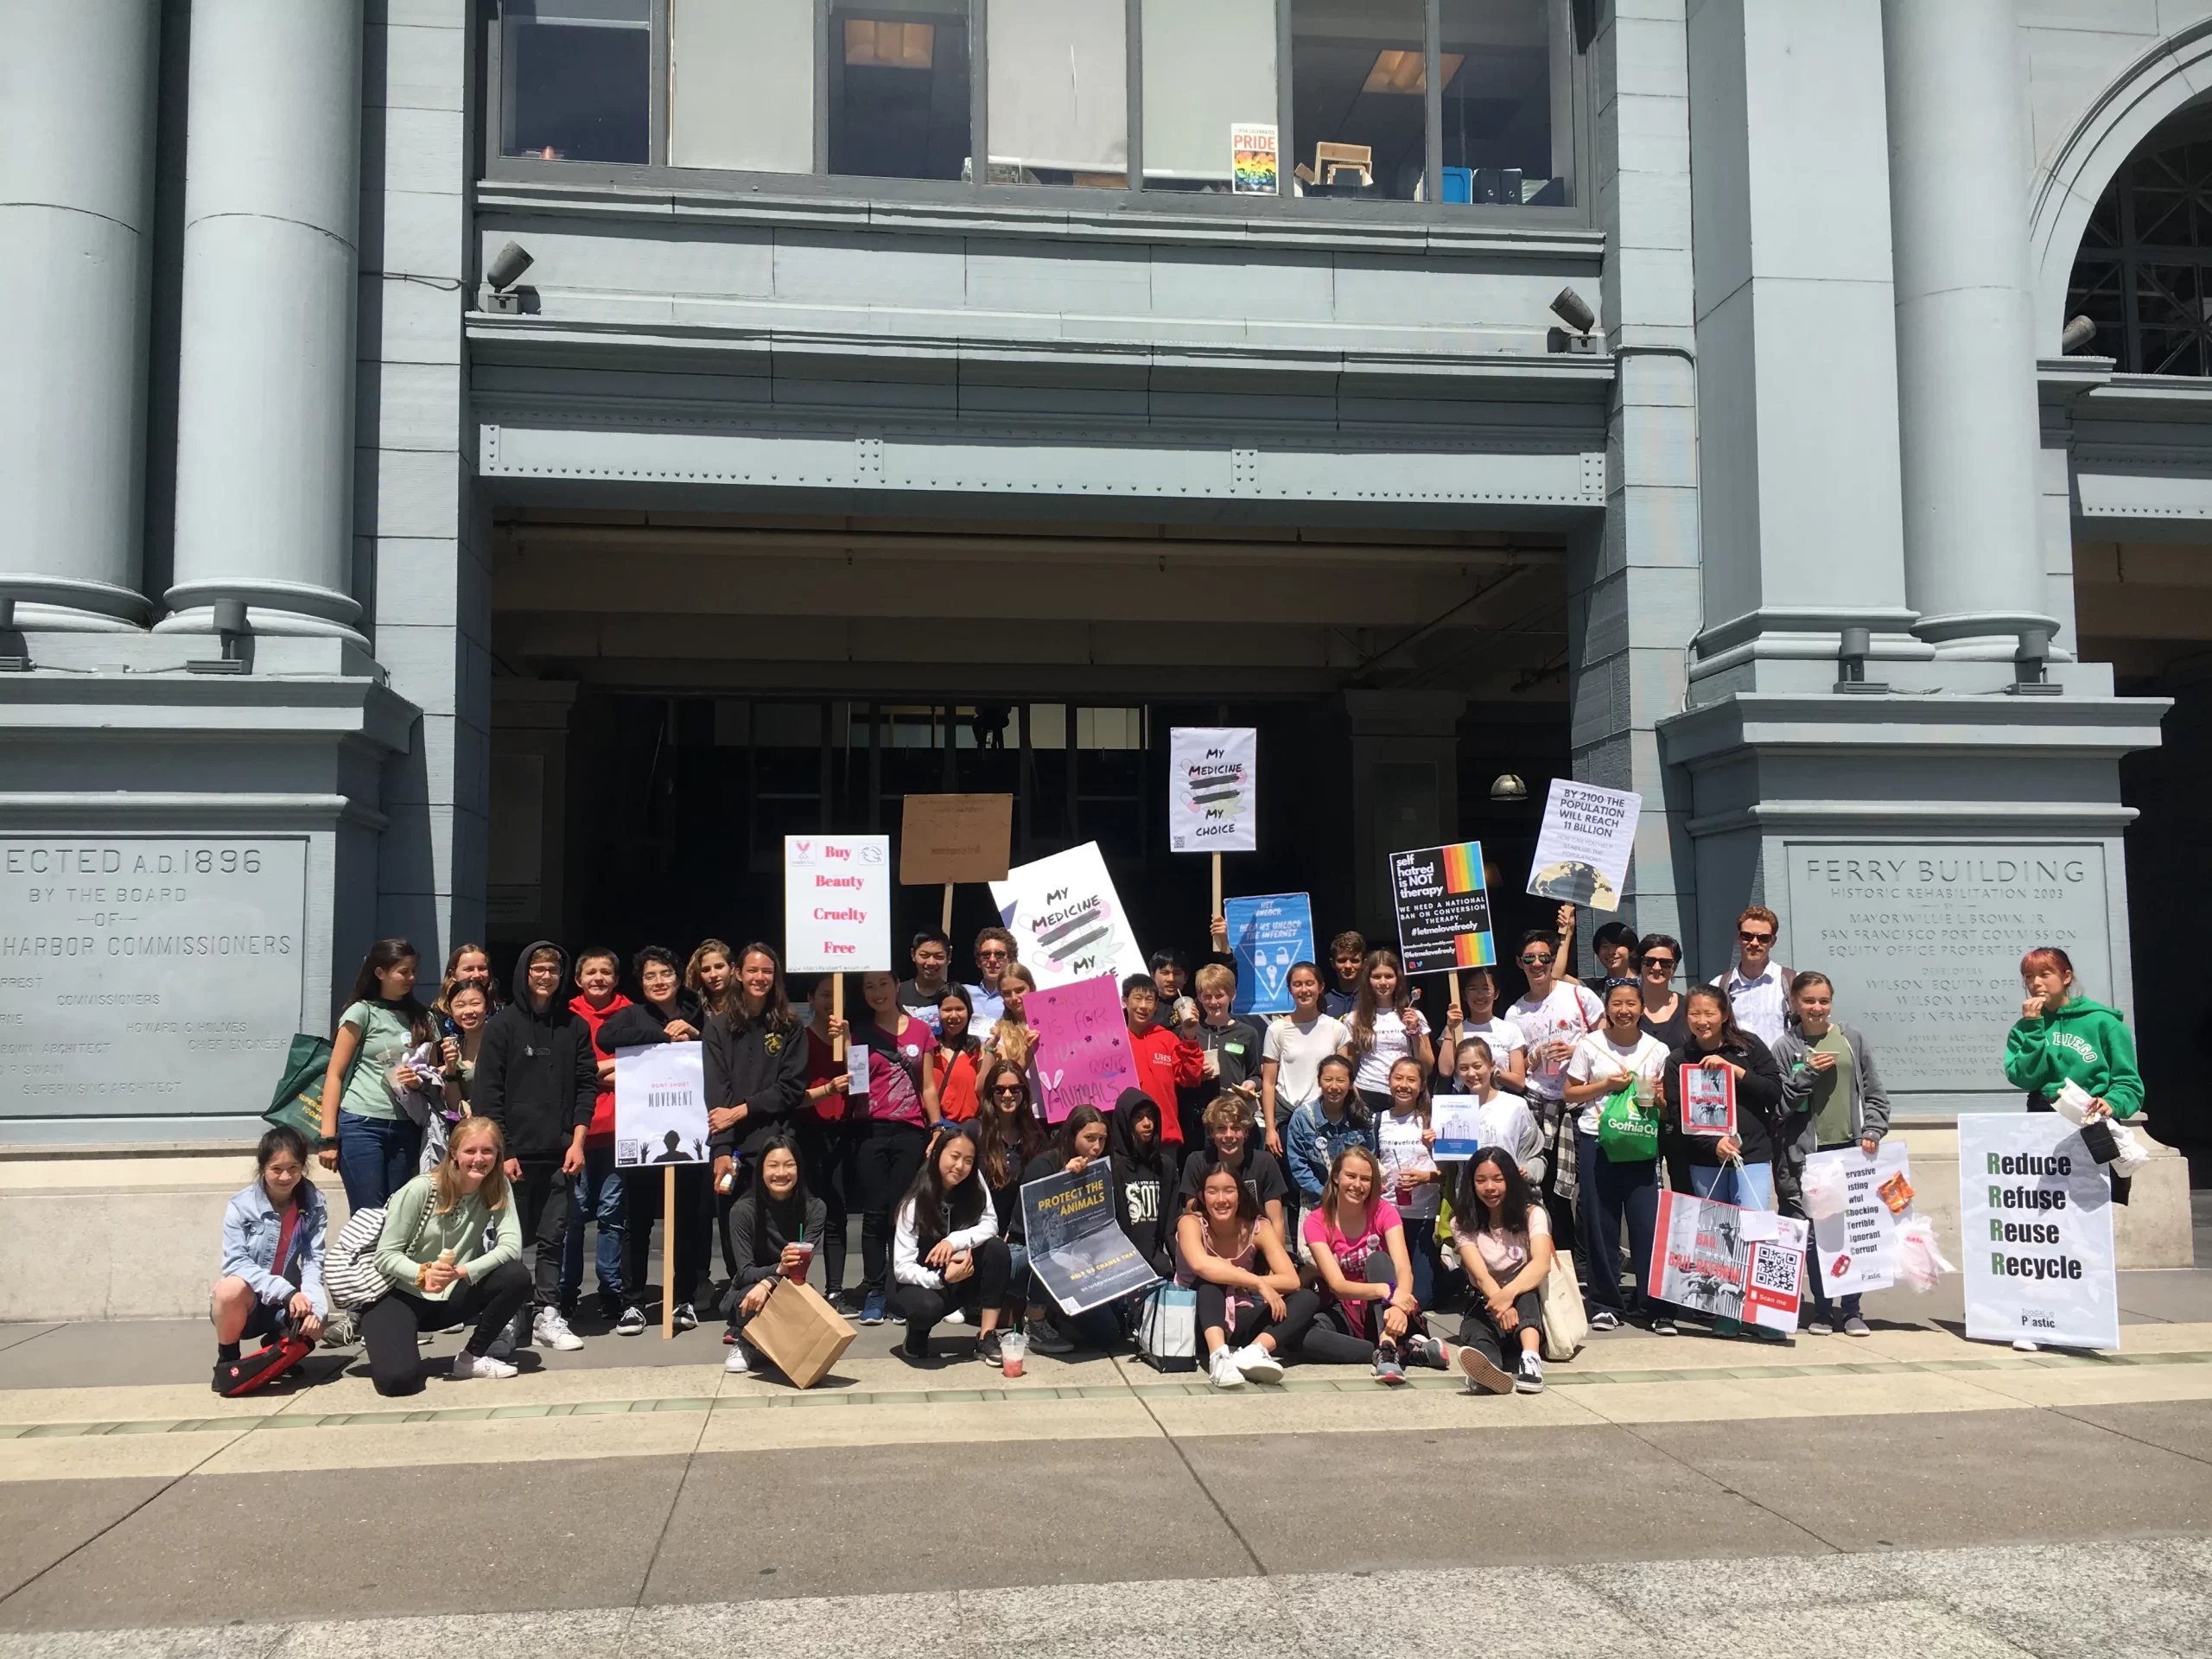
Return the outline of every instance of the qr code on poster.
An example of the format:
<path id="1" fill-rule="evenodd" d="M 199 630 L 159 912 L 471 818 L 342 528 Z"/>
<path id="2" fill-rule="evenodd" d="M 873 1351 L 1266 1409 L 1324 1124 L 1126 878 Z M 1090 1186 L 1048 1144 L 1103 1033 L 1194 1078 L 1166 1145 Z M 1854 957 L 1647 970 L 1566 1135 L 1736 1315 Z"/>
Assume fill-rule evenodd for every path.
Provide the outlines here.
<path id="1" fill-rule="evenodd" d="M 1754 1290 L 1771 1292 L 1786 1298 L 1795 1298 L 1799 1282 L 1800 1260 L 1799 1252 L 1764 1243 L 1755 1247 L 1751 1264 L 1751 1284 Z"/>
<path id="2" fill-rule="evenodd" d="M 616 1155 L 615 1162 L 618 1166 L 637 1166 L 643 1162 L 643 1146 L 640 1141 L 634 1139 L 618 1140 L 615 1147 Z"/>

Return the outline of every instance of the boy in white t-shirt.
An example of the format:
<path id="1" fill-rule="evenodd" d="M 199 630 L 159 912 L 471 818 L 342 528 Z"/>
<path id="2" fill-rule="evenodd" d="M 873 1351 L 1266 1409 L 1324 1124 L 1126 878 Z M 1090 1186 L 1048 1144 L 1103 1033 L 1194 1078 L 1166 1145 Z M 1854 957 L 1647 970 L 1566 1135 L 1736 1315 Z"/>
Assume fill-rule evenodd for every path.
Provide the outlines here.
<path id="1" fill-rule="evenodd" d="M 1650 1312 L 1655 1331 L 1671 1335 L 1674 1327 L 1649 1301 L 1649 1260 L 1657 1213 L 1657 1156 L 1616 1160 L 1599 1145 L 1599 1128 L 1605 1100 L 1631 1081 L 1648 1108 L 1669 1058 L 1666 1047 L 1642 1027 L 1643 1001 L 1640 988 L 1630 981 L 1613 983 L 1606 995 L 1604 1026 L 1578 1039 L 1565 1070 L 1564 1103 L 1580 1108 L 1575 1125 L 1579 1176 L 1577 1219 L 1586 1264 L 1586 1297 L 1593 1329 L 1615 1329 L 1629 1315 Z M 1637 1294 L 1624 1305 L 1619 1286 L 1618 1254 L 1624 1220 L 1629 1235 Z"/>

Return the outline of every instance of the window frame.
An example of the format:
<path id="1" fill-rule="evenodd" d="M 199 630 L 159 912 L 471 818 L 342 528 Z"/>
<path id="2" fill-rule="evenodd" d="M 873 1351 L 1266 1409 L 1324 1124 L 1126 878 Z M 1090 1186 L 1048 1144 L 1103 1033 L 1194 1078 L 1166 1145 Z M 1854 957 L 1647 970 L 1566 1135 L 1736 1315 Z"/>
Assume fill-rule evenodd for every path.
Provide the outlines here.
<path id="1" fill-rule="evenodd" d="M 1579 0 L 1551 0 L 1569 4 L 1570 166 L 1574 200 L 1565 207 L 1300 197 L 1286 189 L 1270 196 L 1144 188 L 1141 0 L 1122 0 L 1125 11 L 1129 183 L 1122 188 L 989 183 L 987 165 L 972 167 L 968 181 L 919 180 L 828 173 L 830 0 L 813 0 L 816 51 L 812 171 L 770 173 L 669 165 L 670 0 L 650 0 L 649 163 L 557 161 L 504 155 L 503 3 L 484 0 L 482 179 L 488 182 L 626 188 L 741 197 L 753 202 L 881 201 L 1102 215 L 1145 214 L 1255 220 L 1284 228 L 1433 226 L 1473 231 L 1580 229 L 1593 225 L 1592 71 Z M 1440 181 L 1442 163 L 1441 0 L 1424 0 L 1424 164 L 1426 178 Z M 988 7 L 992 0 L 966 0 L 969 45 L 970 156 L 988 157 Z M 1278 158 L 1285 185 L 1296 152 L 1293 74 L 1293 0 L 1276 0 Z"/>

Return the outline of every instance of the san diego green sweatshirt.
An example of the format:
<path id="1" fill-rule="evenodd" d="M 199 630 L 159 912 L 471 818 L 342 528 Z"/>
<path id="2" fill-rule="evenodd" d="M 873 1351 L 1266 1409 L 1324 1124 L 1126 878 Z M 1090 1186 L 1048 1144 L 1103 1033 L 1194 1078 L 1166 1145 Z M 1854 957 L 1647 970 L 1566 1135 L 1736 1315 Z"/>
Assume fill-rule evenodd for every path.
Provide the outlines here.
<path id="1" fill-rule="evenodd" d="M 2045 1015 L 2018 1020 L 2007 1036 L 2004 1072 L 2012 1084 L 2048 1099 L 2069 1079 L 2092 1096 L 2106 1100 L 2116 1119 L 2132 1118 L 2142 1108 L 2143 1089 L 2132 1038 L 2119 1011 L 2087 998 L 2075 997 Z"/>
<path id="2" fill-rule="evenodd" d="M 434 1176 L 425 1174 L 410 1180 L 390 1198 L 376 1258 L 378 1268 L 391 1281 L 427 1300 L 448 1300 L 461 1281 L 435 1292 L 416 1288 L 416 1275 L 419 1266 L 435 1262 L 442 1250 L 452 1249 L 455 1265 L 467 1268 L 473 1280 L 509 1262 L 520 1259 L 521 1239 L 512 1197 L 493 1212 L 480 1193 L 462 1196 L 451 1211 L 437 1214 Z M 487 1252 L 482 1247 L 487 1227 L 497 1226 L 494 1247 Z"/>

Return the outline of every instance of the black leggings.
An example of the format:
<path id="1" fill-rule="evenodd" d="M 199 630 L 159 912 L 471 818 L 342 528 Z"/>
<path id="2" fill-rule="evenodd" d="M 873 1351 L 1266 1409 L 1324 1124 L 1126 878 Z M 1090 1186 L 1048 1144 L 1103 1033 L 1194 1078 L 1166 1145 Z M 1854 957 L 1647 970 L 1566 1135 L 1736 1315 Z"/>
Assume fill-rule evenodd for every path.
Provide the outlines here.
<path id="1" fill-rule="evenodd" d="M 446 1300 L 426 1299 L 410 1288 L 394 1287 L 359 1314 L 359 1327 L 366 1350 L 373 1385 L 379 1395 L 394 1396 L 418 1393 L 423 1388 L 417 1338 L 419 1331 L 442 1329 L 457 1320 L 474 1324 L 465 1350 L 480 1357 L 533 1297 L 532 1274 L 518 1260 L 505 1262 L 480 1278 L 466 1279 Z"/>
<path id="2" fill-rule="evenodd" d="M 1520 1293 L 1513 1303 L 1520 1325 L 1512 1333 L 1499 1331 L 1478 1288 L 1475 1287 L 1475 1303 L 1462 1322 L 1460 1338 L 1462 1345 L 1475 1349 L 1493 1364 L 1509 1371 L 1516 1369 L 1522 1347 L 1522 1330 L 1536 1331 L 1541 1349 L 1542 1322 L 1541 1294 L 1534 1289 Z"/>
<path id="3" fill-rule="evenodd" d="M 623 1241 L 622 1280 L 626 1303 L 643 1308 L 652 1265 L 652 1235 L 656 1219 L 674 1231 L 674 1285 L 662 1287 L 664 1297 L 678 1305 L 696 1304 L 701 1281 L 708 1271 L 713 1222 L 710 1207 L 711 1179 L 709 1166 L 695 1163 L 675 1168 L 675 1215 L 664 1217 L 664 1171 L 659 1167 L 621 1170 L 626 1227 Z"/>
<path id="4" fill-rule="evenodd" d="M 862 1290 L 874 1294 L 886 1289 L 896 1211 L 921 1167 L 928 1142 L 926 1132 L 918 1125 L 886 1120 L 872 1120 L 860 1130 L 854 1156 L 857 1179 L 863 1262 Z"/>
<path id="5" fill-rule="evenodd" d="M 848 1250 L 848 1217 L 856 1203 L 855 1160 L 860 1123 L 849 1119 L 823 1120 L 810 1108 L 802 1108 L 794 1119 L 801 1160 L 801 1174 L 810 1193 L 822 1199 L 825 1209 L 824 1233 L 821 1243 L 826 1293 L 834 1295 L 842 1289 Z"/>
<path id="6" fill-rule="evenodd" d="M 909 1353 L 925 1354 L 930 1331 L 956 1306 L 979 1316 L 982 1311 L 997 1309 L 1004 1300 L 1011 1270 L 1011 1254 L 1005 1241 L 994 1236 L 972 1249 L 974 1271 L 964 1280 L 938 1287 L 922 1287 L 898 1281 L 890 1287 L 893 1305 L 906 1321 L 905 1344 Z"/>
<path id="7" fill-rule="evenodd" d="M 1319 1308 L 1319 1297 L 1311 1289 L 1302 1288 L 1284 1295 L 1285 1313 L 1281 1319 L 1273 1319 L 1264 1300 L 1248 1300 L 1241 1305 L 1233 1325 L 1227 1319 L 1227 1287 L 1200 1279 L 1196 1287 L 1196 1311 L 1202 1346 L 1206 1346 L 1205 1333 L 1217 1328 L 1224 1332 L 1224 1347 L 1233 1351 L 1253 1344 L 1263 1334 L 1274 1338 L 1274 1351 L 1279 1357 L 1298 1352 Z"/>

